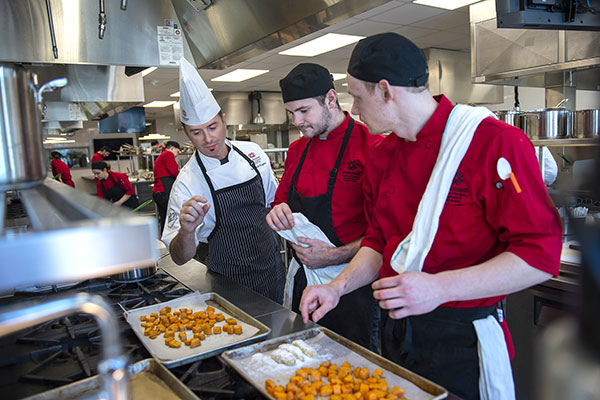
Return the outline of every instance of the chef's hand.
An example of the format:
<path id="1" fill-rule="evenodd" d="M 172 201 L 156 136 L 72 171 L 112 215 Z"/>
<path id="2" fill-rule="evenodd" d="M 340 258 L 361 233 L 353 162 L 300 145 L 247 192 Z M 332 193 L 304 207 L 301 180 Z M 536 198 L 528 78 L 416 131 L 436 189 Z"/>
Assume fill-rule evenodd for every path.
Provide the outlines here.
<path id="1" fill-rule="evenodd" d="M 184 203 L 181 209 L 179 218 L 180 226 L 180 230 L 188 234 L 194 233 L 197 227 L 203 223 L 204 218 L 210 207 L 210 205 L 206 203 L 207 199 L 201 196 L 196 195 Z"/>
<path id="2" fill-rule="evenodd" d="M 294 221 L 293 217 L 292 212 L 287 203 L 280 203 L 271 209 L 271 211 L 267 214 L 266 219 L 267 223 L 272 230 L 276 231 L 285 230 L 290 229 L 294 227 Z"/>
<path id="3" fill-rule="evenodd" d="M 333 265 L 331 261 L 332 256 L 331 252 L 335 251 L 335 248 L 331 247 L 326 243 L 320 240 L 301 237 L 297 237 L 300 243 L 308 245 L 308 247 L 305 247 L 290 243 L 296 254 L 302 263 L 310 269 L 317 269 Z"/>
<path id="4" fill-rule="evenodd" d="M 389 310 L 389 316 L 394 319 L 400 319 L 408 316 L 425 314 L 433 310 L 443 302 L 442 296 L 444 289 L 438 282 L 436 275 L 422 272 L 415 272 L 409 271 L 398 275 L 377 280 L 372 284 L 374 298 L 379 301 L 379 306 L 384 309 Z"/>
<path id="5" fill-rule="evenodd" d="M 338 304 L 340 296 L 335 288 L 331 285 L 327 284 L 328 285 L 320 285 L 308 286 L 304 291 L 299 306 L 304 323 L 307 323 L 309 319 L 309 314 L 312 314 L 312 320 L 316 323 Z"/>

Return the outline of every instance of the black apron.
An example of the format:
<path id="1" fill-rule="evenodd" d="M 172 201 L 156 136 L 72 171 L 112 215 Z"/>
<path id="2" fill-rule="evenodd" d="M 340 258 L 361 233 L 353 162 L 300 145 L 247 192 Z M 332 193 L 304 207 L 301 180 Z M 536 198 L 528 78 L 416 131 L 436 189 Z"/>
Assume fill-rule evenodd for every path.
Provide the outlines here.
<path id="1" fill-rule="evenodd" d="M 254 162 L 232 144 L 232 149 L 241 155 L 257 173 L 255 177 L 245 182 L 217 190 L 216 191 L 197 152 L 196 158 L 211 192 L 216 219 L 215 226 L 208 238 L 208 256 L 207 265 L 210 270 L 221 274 L 281 304 L 285 282 L 285 276 L 275 234 L 266 224 L 266 215 L 268 210 L 265 206 L 265 196 L 261 176 Z"/>
<path id="2" fill-rule="evenodd" d="M 113 186 L 107 190 L 105 188 L 102 179 L 100 182 L 101 188 L 105 197 L 114 203 L 122 198 L 126 194 L 124 189 L 117 185 L 117 183 L 109 172 L 109 179 L 113 182 Z M 122 205 L 133 209 L 139 206 L 139 204 L 136 194 L 130 196 L 128 200 L 123 203 Z"/>
<path id="3" fill-rule="evenodd" d="M 456 395 L 466 400 L 479 399 L 479 373 L 478 340 L 472 321 L 493 315 L 497 318 L 496 305 L 483 308 L 456 308 L 440 307 L 427 314 L 409 317 L 399 320 L 390 319 L 387 310 L 382 311 L 380 330 L 382 355 L 396 363 L 443 386 Z"/>
<path id="4" fill-rule="evenodd" d="M 370 284 L 341 297 L 336 308 L 330 311 L 318 323 L 366 348 L 374 349 L 374 330 L 379 313 L 377 305 L 373 297 L 372 290 Z M 335 232 L 332 219 L 332 195 L 342 157 L 350 138 L 354 125 L 354 121 L 351 117 L 334 166 L 330 171 L 327 189 L 327 193 L 311 197 L 301 196 L 296 189 L 295 183 L 307 154 L 312 139 L 308 141 L 296 170 L 292 178 L 287 198 L 287 203 L 293 212 L 300 212 L 306 216 L 310 222 L 319 227 L 336 247 L 344 245 Z M 299 305 L 303 291 L 307 285 L 306 276 L 303 268 L 300 268 L 295 277 L 292 301 L 292 310 L 299 313 Z M 299 265 L 303 265 L 298 259 Z"/>

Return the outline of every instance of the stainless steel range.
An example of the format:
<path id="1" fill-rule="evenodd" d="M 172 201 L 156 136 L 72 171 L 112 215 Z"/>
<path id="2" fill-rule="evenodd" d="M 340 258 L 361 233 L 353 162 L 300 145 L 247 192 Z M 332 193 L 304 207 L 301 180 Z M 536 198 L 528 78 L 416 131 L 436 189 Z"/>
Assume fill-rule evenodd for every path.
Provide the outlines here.
<path id="1" fill-rule="evenodd" d="M 96 322 L 89 315 L 76 314 L 46 322 L 34 327 L 0 339 L 0 389 L 5 399 L 17 399 L 41 393 L 98 374 L 98 365 L 101 360 L 101 336 Z M 119 332 L 124 352 L 130 363 L 151 357 L 122 317 L 122 312 L 170 300 L 191 293 L 191 289 L 159 267 L 157 273 L 145 280 L 136 282 L 116 282 L 108 278 L 98 278 L 63 287 L 52 286 L 16 292 L 12 295 L 0 299 L 1 305 L 30 300 L 43 301 L 58 293 L 85 292 L 103 295 L 119 316 Z M 260 394 L 221 362 L 218 356 L 176 368 L 172 372 L 202 398 L 260 398 Z"/>

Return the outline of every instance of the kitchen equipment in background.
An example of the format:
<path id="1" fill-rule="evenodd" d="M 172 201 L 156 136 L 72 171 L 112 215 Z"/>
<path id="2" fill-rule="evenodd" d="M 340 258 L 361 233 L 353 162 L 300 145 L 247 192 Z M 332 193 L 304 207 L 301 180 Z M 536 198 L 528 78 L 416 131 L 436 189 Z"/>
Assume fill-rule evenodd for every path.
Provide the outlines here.
<path id="1" fill-rule="evenodd" d="M 522 113 L 516 116 L 517 124 L 531 139 L 559 139 L 571 137 L 573 130 L 573 112 L 567 109 L 561 108 L 547 108 L 545 109 Z"/>
<path id="2" fill-rule="evenodd" d="M 40 183 L 46 176 L 47 168 L 43 155 L 41 120 L 38 107 L 42 93 L 65 86 L 67 82 L 65 78 L 50 81 L 37 90 L 37 75 L 20 66 L 10 64 L 0 63 L 0 107 L 2 114 L 0 129 L 0 191 L 32 187 Z"/>
<path id="3" fill-rule="evenodd" d="M 248 96 L 250 101 L 256 100 L 257 102 L 257 115 L 254 117 L 253 122 L 255 124 L 264 124 L 266 120 L 262 117 L 261 112 L 261 100 L 262 96 L 260 92 L 256 91 L 252 91 Z"/>
<path id="4" fill-rule="evenodd" d="M 514 110 L 500 110 L 494 112 L 499 119 L 507 123 L 507 124 L 515 126 L 520 128 L 522 127 L 518 125 L 517 117 L 523 113 L 522 111 Z"/>
<path id="5" fill-rule="evenodd" d="M 110 278 L 116 282 L 124 283 L 131 282 L 137 282 L 142 281 L 151 277 L 156 273 L 157 269 L 156 265 L 152 265 L 144 267 L 140 267 L 133 269 L 127 270 L 117 274 L 110 275 Z"/>
<path id="6" fill-rule="evenodd" d="M 587 110 L 580 110 L 575 112 L 575 122 L 574 137 L 581 138 L 591 138 L 599 136 L 600 116 L 600 109 L 589 109 Z"/>

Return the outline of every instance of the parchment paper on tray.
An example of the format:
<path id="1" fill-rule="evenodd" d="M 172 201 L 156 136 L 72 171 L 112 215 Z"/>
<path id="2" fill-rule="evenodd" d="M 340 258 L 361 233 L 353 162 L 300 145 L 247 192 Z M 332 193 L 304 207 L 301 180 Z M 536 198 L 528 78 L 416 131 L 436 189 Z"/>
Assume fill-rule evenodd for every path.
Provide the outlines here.
<path id="1" fill-rule="evenodd" d="M 339 366 L 345 362 L 349 362 L 354 367 L 368 368 L 371 375 L 377 367 L 384 372 L 382 378 L 386 380 L 390 388 L 396 385 L 405 391 L 406 400 L 423 400 L 442 399 L 447 397 L 447 391 L 441 387 L 371 352 L 324 328 L 314 328 L 310 330 L 228 351 L 222 354 L 223 359 L 228 363 L 258 389 L 270 398 L 265 389 L 265 381 L 270 378 L 278 385 L 286 386 L 292 376 L 301 368 L 318 368 L 323 361 L 329 360 Z M 289 366 L 275 362 L 269 355 L 281 344 L 288 343 L 298 339 L 302 339 L 316 350 L 318 356 L 314 358 L 307 357 L 301 362 L 297 360 L 295 365 Z M 348 347 L 341 342 L 352 344 L 353 348 Z"/>
<path id="2" fill-rule="evenodd" d="M 144 345 L 153 356 L 162 362 L 168 364 L 168 362 L 210 352 L 228 347 L 236 343 L 244 341 L 256 335 L 261 329 L 248 323 L 240 320 L 239 316 L 232 315 L 219 306 L 218 302 L 209 304 L 215 308 L 215 313 L 222 313 L 226 318 L 236 318 L 237 324 L 242 326 L 243 333 L 240 335 L 230 335 L 226 333 L 207 335 L 205 340 L 202 340 L 201 345 L 195 348 L 191 348 L 183 344 L 178 348 L 171 348 L 164 344 L 164 334 L 160 334 L 156 339 L 151 339 L 144 335 L 144 329 L 141 325 L 140 316 L 152 313 L 158 313 L 162 308 L 169 306 L 175 311 L 181 308 L 191 309 L 195 312 L 206 309 L 207 305 L 206 301 L 207 295 L 195 292 L 188 295 L 166 302 L 153 305 L 138 309 L 125 312 L 125 316 L 128 323 Z M 186 330 L 188 339 L 194 336 L 192 330 Z M 227 323 L 224 321 L 218 322 L 213 326 L 222 326 Z M 209 295 L 217 296 L 214 293 Z"/>

